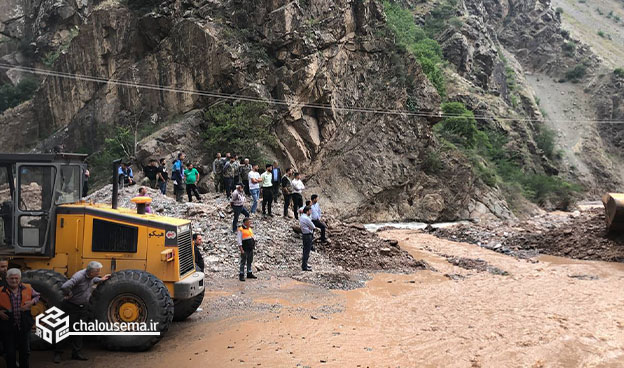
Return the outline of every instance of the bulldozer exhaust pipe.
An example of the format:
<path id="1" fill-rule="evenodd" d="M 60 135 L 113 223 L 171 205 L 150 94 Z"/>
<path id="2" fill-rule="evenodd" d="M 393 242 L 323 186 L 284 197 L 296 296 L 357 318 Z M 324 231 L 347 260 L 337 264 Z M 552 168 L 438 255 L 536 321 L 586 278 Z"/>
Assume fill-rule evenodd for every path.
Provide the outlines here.
<path id="1" fill-rule="evenodd" d="M 113 173 L 112 178 L 113 182 L 112 183 L 113 187 L 112 200 L 112 209 L 117 209 L 118 207 L 118 197 L 119 183 L 119 179 L 117 175 L 122 160 L 118 158 L 118 160 L 113 161 Z"/>

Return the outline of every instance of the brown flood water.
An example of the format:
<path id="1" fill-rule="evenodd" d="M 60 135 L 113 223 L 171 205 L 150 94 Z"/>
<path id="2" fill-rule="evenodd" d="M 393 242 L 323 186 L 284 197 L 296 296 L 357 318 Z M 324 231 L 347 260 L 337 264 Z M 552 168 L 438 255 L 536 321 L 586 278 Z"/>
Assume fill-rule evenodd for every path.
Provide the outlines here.
<path id="1" fill-rule="evenodd" d="M 193 317 L 190 322 L 175 324 L 169 334 L 152 351 L 145 353 L 111 353 L 98 350 L 87 351 L 93 360 L 88 364 L 64 361 L 66 367 L 110 367 L 114 366 L 161 367 L 480 367 L 624 367 L 624 264 L 578 261 L 554 257 L 543 257 L 536 263 L 516 259 L 467 244 L 451 242 L 416 232 L 400 230 L 385 232 L 382 236 L 399 240 L 402 248 L 431 264 L 438 272 L 422 271 L 408 275 L 378 274 L 362 289 L 332 292 L 290 280 L 258 280 L 258 285 L 233 283 L 207 297 L 202 314 L 211 315 L 206 309 L 214 298 L 237 294 L 252 298 L 255 305 L 272 307 L 247 311 L 238 309 L 219 311 L 220 318 Z M 504 276 L 451 266 L 442 255 L 482 259 L 510 274 Z M 47 353 L 35 353 L 34 367 L 49 366 Z M 452 280 L 444 274 L 454 275 Z"/>

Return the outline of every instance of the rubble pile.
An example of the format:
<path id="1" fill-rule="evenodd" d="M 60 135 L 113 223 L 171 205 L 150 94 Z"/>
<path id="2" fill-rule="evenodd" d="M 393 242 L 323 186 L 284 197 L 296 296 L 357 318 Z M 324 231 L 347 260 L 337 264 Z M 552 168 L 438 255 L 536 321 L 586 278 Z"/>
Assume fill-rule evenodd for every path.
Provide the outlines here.
<path id="1" fill-rule="evenodd" d="M 406 252 L 400 249 L 396 242 L 388 242 L 365 230 L 362 225 L 348 225 L 329 217 L 328 222 L 328 234 L 332 241 L 328 244 L 315 243 L 316 251 L 311 253 L 310 262 L 315 275 L 299 275 L 297 279 L 324 285 L 331 288 L 339 284 L 344 288 L 356 287 L 362 276 L 350 277 L 347 273 L 355 270 L 366 271 L 375 271 L 406 272 L 425 268 L 425 263 L 415 260 Z M 195 202 L 178 203 L 172 198 L 148 188 L 148 195 L 152 197 L 151 207 L 153 214 L 188 219 L 192 221 L 193 231 L 203 235 L 202 253 L 206 264 L 205 273 L 238 274 L 238 248 L 235 235 L 232 231 L 232 209 L 223 195 L 205 194 L 201 203 Z M 302 241 L 300 236 L 292 229 L 298 225 L 298 220 L 277 216 L 264 218 L 257 214 L 251 217 L 257 246 L 254 256 L 254 267 L 259 271 L 268 271 L 278 275 L 292 276 L 300 274 Z M 118 207 L 134 209 L 135 205 L 130 201 L 138 192 L 138 186 L 120 189 Z M 98 203 L 111 203 L 112 185 L 108 185 L 90 195 L 86 200 Z M 282 202 L 273 207 L 280 210 L 275 213 L 281 213 Z"/>
<path id="2" fill-rule="evenodd" d="M 439 237 L 457 241 L 469 242 L 492 250 L 522 258 L 531 258 L 541 254 L 560 256 L 586 260 L 597 260 L 619 262 L 624 262 L 624 234 L 611 234 L 606 231 L 604 211 L 599 208 L 582 212 L 562 213 L 558 212 L 541 215 L 516 223 L 499 221 L 480 224 L 461 225 L 449 228 L 433 230 L 433 234 Z"/>

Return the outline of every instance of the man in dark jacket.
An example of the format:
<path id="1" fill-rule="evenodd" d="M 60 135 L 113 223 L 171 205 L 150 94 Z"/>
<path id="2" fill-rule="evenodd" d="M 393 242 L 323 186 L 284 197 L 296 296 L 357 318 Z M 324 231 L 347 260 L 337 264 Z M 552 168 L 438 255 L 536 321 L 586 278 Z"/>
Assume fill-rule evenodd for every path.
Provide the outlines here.
<path id="1" fill-rule="evenodd" d="M 281 185 L 280 184 L 282 176 L 282 174 L 281 170 L 277 161 L 274 161 L 272 167 L 272 195 L 273 203 L 277 203 L 278 195 L 279 197 Z"/>
<path id="2" fill-rule="evenodd" d="M 166 162 L 164 158 L 160 158 L 160 165 L 158 168 L 157 178 L 158 184 L 159 189 L 163 195 L 166 195 L 167 187 L 167 182 L 169 178 L 168 171 L 167 172 Z"/>
<path id="3" fill-rule="evenodd" d="M 186 157 L 184 153 L 179 153 L 176 161 L 174 161 L 172 168 L 172 179 L 174 183 L 174 191 L 176 198 L 176 202 L 183 202 L 184 186 L 184 164 L 183 164 L 185 157 Z"/>
<path id="4" fill-rule="evenodd" d="M 196 268 L 197 271 L 203 272 L 205 267 L 204 260 L 199 248 L 202 244 L 202 235 L 196 233 L 192 235 L 192 236 L 194 247 L 194 256 Z"/>
<path id="5" fill-rule="evenodd" d="M 30 335 L 34 320 L 31 313 L 31 307 L 39 301 L 40 295 L 28 284 L 21 283 L 21 270 L 14 268 L 7 270 L 7 286 L 0 287 L 0 335 L 3 341 L 7 368 L 16 368 L 17 351 L 19 354 L 19 368 L 29 368 L 30 346 Z"/>

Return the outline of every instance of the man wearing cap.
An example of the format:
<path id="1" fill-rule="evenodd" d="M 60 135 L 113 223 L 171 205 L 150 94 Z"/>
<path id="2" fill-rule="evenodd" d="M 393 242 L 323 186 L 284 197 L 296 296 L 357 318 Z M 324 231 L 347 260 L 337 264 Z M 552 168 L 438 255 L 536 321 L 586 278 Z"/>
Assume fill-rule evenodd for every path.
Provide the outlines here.
<path id="1" fill-rule="evenodd" d="M 243 213 L 245 217 L 249 217 L 249 213 L 244 207 L 245 202 L 246 200 L 244 192 L 243 185 L 238 183 L 232 195 L 230 202 L 233 209 L 234 215 L 232 226 L 232 232 L 235 233 L 237 228 L 240 214 Z"/>

